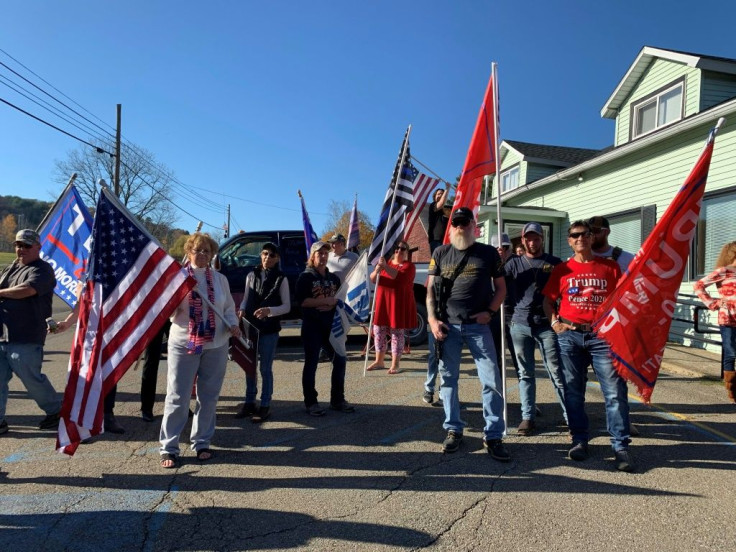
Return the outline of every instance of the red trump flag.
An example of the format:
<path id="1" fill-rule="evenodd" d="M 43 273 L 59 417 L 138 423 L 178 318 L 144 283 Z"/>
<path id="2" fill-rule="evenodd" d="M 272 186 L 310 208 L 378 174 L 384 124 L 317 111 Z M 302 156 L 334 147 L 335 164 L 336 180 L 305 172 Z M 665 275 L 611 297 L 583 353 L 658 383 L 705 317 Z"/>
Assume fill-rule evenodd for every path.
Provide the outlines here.
<path id="1" fill-rule="evenodd" d="M 103 188 L 98 201 L 93 227 L 87 279 L 80 301 L 80 312 L 69 361 L 68 378 L 63 400 L 56 449 L 72 456 L 81 440 L 103 432 L 103 399 L 139 356 L 170 315 L 196 283 L 149 235 L 107 189 Z"/>
<path id="2" fill-rule="evenodd" d="M 496 139 L 497 113 L 494 90 L 495 86 L 493 73 L 490 77 L 467 154 L 463 170 L 457 188 L 452 211 L 460 207 L 466 207 L 470 209 L 477 215 L 484 176 L 495 173 L 496 169 L 497 151 Z M 445 231 L 444 244 L 449 243 L 449 224 Z"/>
<path id="3" fill-rule="evenodd" d="M 606 340 L 610 346 L 613 365 L 621 376 L 635 385 L 644 401 L 649 402 L 656 382 L 676 303 L 676 298 L 687 262 L 693 236 L 697 228 L 702 199 L 712 155 L 715 135 L 720 124 L 712 131 L 696 164 L 673 200 L 642 246 L 614 291 L 598 309 L 596 325 L 598 336 Z"/>

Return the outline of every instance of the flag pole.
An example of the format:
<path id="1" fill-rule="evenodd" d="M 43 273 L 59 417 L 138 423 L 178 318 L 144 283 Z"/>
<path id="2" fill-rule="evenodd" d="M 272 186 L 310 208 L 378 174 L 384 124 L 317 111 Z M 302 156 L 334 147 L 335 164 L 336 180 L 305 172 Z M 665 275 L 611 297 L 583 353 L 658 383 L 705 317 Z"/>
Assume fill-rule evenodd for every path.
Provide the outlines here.
<path id="1" fill-rule="evenodd" d="M 499 151 L 499 129 L 498 106 L 498 87 L 497 66 L 496 62 L 492 62 L 493 98 L 494 136 L 494 154 L 496 162 L 496 172 L 495 176 L 497 192 L 496 210 L 497 222 L 497 232 L 498 242 L 502 247 L 503 219 L 501 209 L 501 202 L 502 188 L 500 174 Z M 505 306 L 502 302 L 500 309 L 500 314 L 501 318 L 500 323 L 501 329 L 500 344 L 501 350 L 499 356 L 501 360 L 501 373 L 502 395 L 504 400 L 503 405 L 504 437 L 508 432 L 507 392 L 506 371 L 506 357 L 505 352 L 506 348 L 505 319 Z"/>
<path id="2" fill-rule="evenodd" d="M 395 181 L 390 182 L 389 189 L 393 183 L 393 189 L 392 198 L 387 217 L 383 240 L 379 256 L 382 257 L 385 253 L 386 242 L 388 237 L 388 224 L 391 218 L 396 198 L 396 193 L 404 164 L 412 126 L 413 125 L 409 124 L 402 147 L 401 159 L 396 174 Z M 365 353 L 363 376 L 365 377 L 367 372 L 367 366 L 369 357 L 371 336 L 377 291 L 380 279 L 380 271 L 376 278 L 373 295 L 371 299 L 371 309 L 368 330 L 368 334 Z"/>
<path id="3" fill-rule="evenodd" d="M 73 184 L 77 177 L 77 173 L 73 172 L 67 184 L 57 199 L 52 206 L 47 212 L 40 223 L 38 225 L 36 229 L 37 233 L 41 229 L 58 205 L 62 198 Z"/>

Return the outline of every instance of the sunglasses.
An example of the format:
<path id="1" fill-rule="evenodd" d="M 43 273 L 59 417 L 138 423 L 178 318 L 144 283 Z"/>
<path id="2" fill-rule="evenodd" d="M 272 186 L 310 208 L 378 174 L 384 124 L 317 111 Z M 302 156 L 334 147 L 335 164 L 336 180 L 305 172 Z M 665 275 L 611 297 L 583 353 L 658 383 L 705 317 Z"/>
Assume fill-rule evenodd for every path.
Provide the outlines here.
<path id="1" fill-rule="evenodd" d="M 16 248 L 29 249 L 33 247 L 32 243 L 31 245 L 24 243 L 20 242 L 16 242 L 15 245 Z"/>
<path id="2" fill-rule="evenodd" d="M 406 251 L 408 248 L 404 246 L 400 246 L 396 248 L 401 251 Z"/>
<path id="3" fill-rule="evenodd" d="M 592 234 L 600 234 L 605 229 L 601 228 L 594 228 L 596 227 L 592 228 L 591 229 Z"/>
<path id="4" fill-rule="evenodd" d="M 587 231 L 583 231 L 585 232 L 573 232 L 568 234 L 569 238 L 576 239 L 582 237 L 587 238 L 591 236 L 591 232 Z"/>
<path id="5" fill-rule="evenodd" d="M 467 219 L 459 219 L 451 222 L 451 225 L 454 227 L 468 226 L 469 225 L 471 221 Z"/>
<path id="6" fill-rule="evenodd" d="M 197 254 L 201 254 L 206 255 L 210 254 L 210 250 L 206 249 L 195 249 L 194 248 L 193 253 Z"/>

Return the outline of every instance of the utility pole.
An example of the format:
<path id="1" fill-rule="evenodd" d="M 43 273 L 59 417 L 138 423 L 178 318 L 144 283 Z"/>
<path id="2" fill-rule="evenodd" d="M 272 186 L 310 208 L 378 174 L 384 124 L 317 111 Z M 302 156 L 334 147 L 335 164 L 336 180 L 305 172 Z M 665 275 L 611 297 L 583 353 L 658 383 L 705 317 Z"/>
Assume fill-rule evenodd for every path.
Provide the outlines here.
<path id="1" fill-rule="evenodd" d="M 225 239 L 229 237 L 230 221 L 230 204 L 228 204 L 227 207 L 227 218 L 224 237 Z"/>
<path id="2" fill-rule="evenodd" d="M 115 157 L 114 189 L 116 196 L 120 198 L 120 169 L 121 147 L 121 104 L 117 104 L 117 125 L 116 134 Z"/>

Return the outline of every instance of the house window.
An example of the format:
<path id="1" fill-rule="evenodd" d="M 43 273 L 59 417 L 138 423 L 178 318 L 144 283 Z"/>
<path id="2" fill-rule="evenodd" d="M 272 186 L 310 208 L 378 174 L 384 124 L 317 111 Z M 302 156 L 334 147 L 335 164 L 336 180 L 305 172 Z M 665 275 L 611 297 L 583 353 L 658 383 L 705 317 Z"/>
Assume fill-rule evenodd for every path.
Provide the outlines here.
<path id="1" fill-rule="evenodd" d="M 682 119 L 684 87 L 684 80 L 642 100 L 633 106 L 633 138 L 647 134 L 661 127 Z"/>
<path id="2" fill-rule="evenodd" d="M 515 167 L 501 174 L 501 178 L 502 188 L 502 192 L 513 190 L 519 186 L 519 167 Z"/>
<path id="3" fill-rule="evenodd" d="M 695 242 L 693 279 L 698 279 L 714 270 L 714 266 L 722 248 L 725 244 L 733 240 L 736 233 L 736 223 L 733 215 L 736 211 L 736 189 L 732 189 L 726 192 L 722 192 L 704 197 L 697 232 L 697 236 Z"/>

